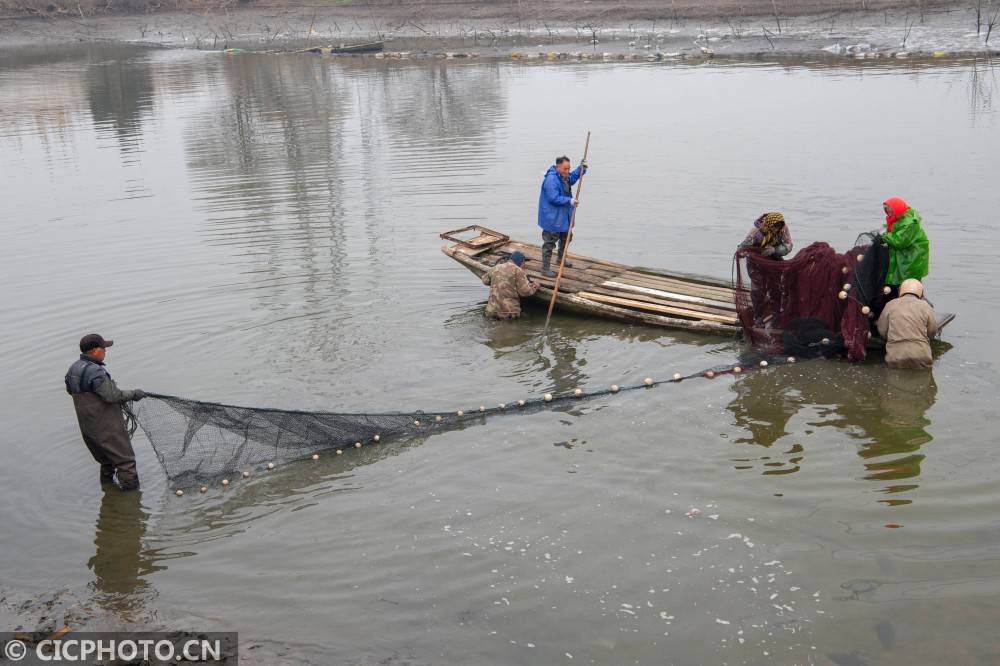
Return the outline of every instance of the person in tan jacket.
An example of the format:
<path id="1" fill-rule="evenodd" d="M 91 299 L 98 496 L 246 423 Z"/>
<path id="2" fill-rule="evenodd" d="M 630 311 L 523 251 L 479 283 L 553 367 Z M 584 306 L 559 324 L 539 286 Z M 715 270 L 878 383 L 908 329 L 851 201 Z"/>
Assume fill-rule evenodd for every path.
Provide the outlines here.
<path id="1" fill-rule="evenodd" d="M 930 344 L 930 338 L 936 335 L 938 329 L 935 314 L 930 304 L 923 300 L 923 285 L 918 279 L 905 279 L 900 286 L 899 297 L 888 302 L 884 308 L 877 322 L 878 333 L 886 340 L 886 352 L 885 359 L 887 366 L 895 368 L 928 369 L 932 367 L 932 358 Z"/>

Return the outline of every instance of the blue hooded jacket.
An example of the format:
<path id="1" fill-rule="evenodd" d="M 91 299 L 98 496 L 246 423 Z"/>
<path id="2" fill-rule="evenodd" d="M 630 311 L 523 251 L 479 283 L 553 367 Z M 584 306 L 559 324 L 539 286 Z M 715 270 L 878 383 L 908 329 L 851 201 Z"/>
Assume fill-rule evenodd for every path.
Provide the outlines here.
<path id="1" fill-rule="evenodd" d="M 540 191 L 538 211 L 538 224 L 544 231 L 555 232 L 568 232 L 572 208 L 573 197 L 565 191 L 562 180 L 553 164 L 546 173 Z M 581 166 L 568 173 L 568 182 L 571 187 L 581 176 Z"/>

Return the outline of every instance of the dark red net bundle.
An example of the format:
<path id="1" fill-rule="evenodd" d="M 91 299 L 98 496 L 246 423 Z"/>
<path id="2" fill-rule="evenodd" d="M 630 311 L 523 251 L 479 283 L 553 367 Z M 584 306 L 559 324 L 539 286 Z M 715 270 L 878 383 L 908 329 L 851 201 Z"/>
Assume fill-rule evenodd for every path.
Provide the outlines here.
<path id="1" fill-rule="evenodd" d="M 886 301 L 883 286 L 888 260 L 888 250 L 870 233 L 860 235 L 854 248 L 841 255 L 826 243 L 817 242 L 798 252 L 792 259 L 782 260 L 761 256 L 759 248 L 740 248 L 734 256 L 734 277 L 737 311 L 745 337 L 758 349 L 801 356 L 829 356 L 844 355 L 851 361 L 863 361 L 875 319 Z"/>

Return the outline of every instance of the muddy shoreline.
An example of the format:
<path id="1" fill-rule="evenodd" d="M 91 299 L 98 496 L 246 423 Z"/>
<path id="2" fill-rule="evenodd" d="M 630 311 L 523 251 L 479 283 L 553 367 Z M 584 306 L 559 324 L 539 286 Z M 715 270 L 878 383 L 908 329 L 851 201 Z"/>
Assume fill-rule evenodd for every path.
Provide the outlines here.
<path id="1" fill-rule="evenodd" d="M 537 59 L 654 60 L 678 58 L 792 56 L 847 58 L 930 56 L 1000 53 L 1000 28 L 987 41 L 985 22 L 977 35 L 975 11 L 962 4 L 839 3 L 832 5 L 808 1 L 776 4 L 756 2 L 739 7 L 717 0 L 708 3 L 686 4 L 589 2 L 571 21 L 545 3 L 522 12 L 512 3 L 430 3 L 417 9 L 390 5 L 322 7 L 255 6 L 236 9 L 102 16 L 0 17 L 0 46 L 10 48 L 21 46 L 51 47 L 58 44 L 111 43 L 218 51 L 230 49 L 257 52 L 281 52 L 384 40 L 386 57 L 459 57 Z"/>

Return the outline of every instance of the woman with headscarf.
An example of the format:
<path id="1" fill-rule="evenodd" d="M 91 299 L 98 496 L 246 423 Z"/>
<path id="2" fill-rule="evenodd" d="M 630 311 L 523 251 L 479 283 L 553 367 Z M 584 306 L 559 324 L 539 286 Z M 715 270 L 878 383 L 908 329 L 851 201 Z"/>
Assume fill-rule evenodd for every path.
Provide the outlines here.
<path id="1" fill-rule="evenodd" d="M 898 292 L 899 286 L 906 279 L 922 280 L 929 272 L 929 241 L 921 226 L 921 219 L 917 212 L 899 197 L 892 197 L 882 202 L 886 218 L 886 230 L 880 237 L 882 242 L 889 246 L 889 260 L 885 282 L 892 290 L 894 296 Z"/>
<path id="2" fill-rule="evenodd" d="M 782 212 L 767 212 L 758 218 L 744 240 L 739 246 L 740 248 L 751 247 L 758 247 L 761 251 L 761 256 L 780 259 L 792 250 L 792 240 Z"/>
<path id="3" fill-rule="evenodd" d="M 766 276 L 755 264 L 763 258 L 779 261 L 792 250 L 792 238 L 782 212 L 767 212 L 756 219 L 750 231 L 738 248 L 759 248 L 759 257 L 747 258 L 747 270 L 751 283 L 751 300 L 753 305 L 755 326 L 763 326 L 765 314 L 769 312 L 773 322 L 781 311 L 781 275 Z"/>

